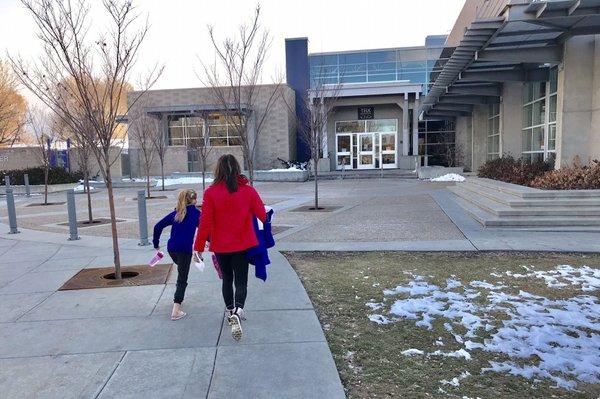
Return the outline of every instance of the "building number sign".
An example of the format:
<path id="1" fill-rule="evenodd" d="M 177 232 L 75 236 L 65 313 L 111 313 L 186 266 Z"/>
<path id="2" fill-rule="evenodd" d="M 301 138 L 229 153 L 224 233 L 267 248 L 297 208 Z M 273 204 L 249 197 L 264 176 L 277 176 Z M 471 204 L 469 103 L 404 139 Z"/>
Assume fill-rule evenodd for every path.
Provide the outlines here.
<path id="1" fill-rule="evenodd" d="M 374 119 L 374 107 L 359 107 L 358 110 L 358 119 L 361 120 Z"/>

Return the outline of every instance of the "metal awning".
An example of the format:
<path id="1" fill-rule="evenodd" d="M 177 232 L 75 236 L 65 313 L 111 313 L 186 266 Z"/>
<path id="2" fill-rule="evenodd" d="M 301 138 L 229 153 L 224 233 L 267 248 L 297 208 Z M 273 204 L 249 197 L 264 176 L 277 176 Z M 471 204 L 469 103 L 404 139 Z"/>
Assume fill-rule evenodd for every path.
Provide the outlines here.
<path id="1" fill-rule="evenodd" d="M 143 109 L 146 114 L 157 117 L 160 117 L 164 115 L 178 115 L 199 116 L 209 112 L 237 111 L 238 109 L 237 105 L 231 104 L 226 106 L 217 104 L 203 104 L 201 105 L 184 105 L 162 106 L 158 106 L 144 107 Z M 247 113 L 251 109 L 246 105 L 242 103 L 242 111 Z"/>
<path id="2" fill-rule="evenodd" d="M 424 117 L 443 117 L 466 116 L 471 114 L 473 105 L 496 103 L 500 101 L 502 82 L 548 81 L 549 77 L 549 69 L 562 61 L 562 45 L 570 36 L 600 34 L 600 0 L 531 0 L 518 3 L 512 2 L 506 6 L 499 18 L 473 21 L 466 31 L 458 46 L 453 49 L 445 49 L 430 79 L 433 83 L 422 103 L 421 110 Z"/>

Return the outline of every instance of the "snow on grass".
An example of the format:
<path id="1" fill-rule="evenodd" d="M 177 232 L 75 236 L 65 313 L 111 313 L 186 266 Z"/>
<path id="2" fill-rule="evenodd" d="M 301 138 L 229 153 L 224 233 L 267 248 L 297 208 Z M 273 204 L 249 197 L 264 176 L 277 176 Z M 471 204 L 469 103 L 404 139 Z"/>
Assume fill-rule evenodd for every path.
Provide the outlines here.
<path id="1" fill-rule="evenodd" d="M 412 348 L 410 349 L 408 349 L 401 352 L 402 355 L 406 356 L 410 356 L 423 355 L 424 353 L 424 351 L 418 349 Z"/>
<path id="2" fill-rule="evenodd" d="M 450 385 L 456 387 L 460 386 L 460 381 L 466 378 L 471 375 L 468 371 L 466 371 L 462 373 L 457 377 L 455 377 L 450 380 L 442 380 L 439 382 L 445 385 Z"/>
<path id="3" fill-rule="evenodd" d="M 430 181 L 439 182 L 461 182 L 465 181 L 465 179 L 462 175 L 454 173 L 450 173 L 439 177 L 430 179 Z"/>
<path id="4" fill-rule="evenodd" d="M 197 177 L 195 176 L 193 177 L 165 178 L 164 183 L 165 187 L 169 186 L 180 185 L 202 185 L 202 177 Z M 155 185 L 157 187 L 162 187 L 162 180 L 158 179 Z M 213 182 L 213 178 L 206 178 L 205 181 L 206 184 L 209 184 Z"/>
<path id="5" fill-rule="evenodd" d="M 429 283 L 421 276 L 413 276 L 414 280 L 383 292 L 386 297 L 398 296 L 389 309 L 389 317 L 382 314 L 370 315 L 369 319 L 379 324 L 388 324 L 403 319 L 414 320 L 416 326 L 432 330 L 434 320 L 442 321 L 445 328 L 463 348 L 449 352 L 438 350 L 424 355 L 462 358 L 469 361 L 472 356 L 471 351 L 480 350 L 499 354 L 501 358 L 510 358 L 505 361 L 489 361 L 490 367 L 482 368 L 482 372 L 506 373 L 532 379 L 550 378 L 559 388 L 574 389 L 578 382 L 600 383 L 600 303 L 597 296 L 579 295 L 564 299 L 552 299 L 522 291 L 517 294 L 511 294 L 500 291 L 506 285 L 496 285 L 481 281 L 472 281 L 464 284 L 454 279 L 448 279 L 445 288 Z M 585 292 L 597 291 L 600 287 L 600 270 L 586 266 L 579 268 L 563 265 L 549 271 L 535 271 L 527 270 L 526 274 L 505 273 L 509 276 L 520 278 L 528 277 L 544 279 L 549 288 L 559 289 L 565 285 L 578 286 Z M 377 306 L 378 311 L 386 308 L 385 302 L 366 306 Z M 479 297 L 478 302 L 471 301 Z"/>
<path id="6" fill-rule="evenodd" d="M 532 269 L 522 266 L 528 271 L 525 274 L 513 273 L 507 270 L 506 275 L 516 278 L 532 278 L 543 279 L 549 288 L 562 288 L 570 286 L 580 286 L 581 290 L 585 292 L 595 291 L 600 289 L 600 269 L 596 269 L 586 266 L 575 268 L 569 265 L 560 265 L 555 270 L 543 271 L 529 271 Z"/>

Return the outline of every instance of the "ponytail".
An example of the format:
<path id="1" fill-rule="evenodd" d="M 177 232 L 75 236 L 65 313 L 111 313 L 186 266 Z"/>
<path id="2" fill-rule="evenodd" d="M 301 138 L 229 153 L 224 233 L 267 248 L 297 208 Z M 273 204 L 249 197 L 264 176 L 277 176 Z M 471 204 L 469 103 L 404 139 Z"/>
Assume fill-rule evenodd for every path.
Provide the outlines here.
<path id="1" fill-rule="evenodd" d="M 192 200 L 196 199 L 197 195 L 193 189 L 186 189 L 179 192 L 178 199 L 176 209 L 175 221 L 179 222 L 183 221 L 186 215 L 187 211 L 187 206 L 191 204 Z"/>

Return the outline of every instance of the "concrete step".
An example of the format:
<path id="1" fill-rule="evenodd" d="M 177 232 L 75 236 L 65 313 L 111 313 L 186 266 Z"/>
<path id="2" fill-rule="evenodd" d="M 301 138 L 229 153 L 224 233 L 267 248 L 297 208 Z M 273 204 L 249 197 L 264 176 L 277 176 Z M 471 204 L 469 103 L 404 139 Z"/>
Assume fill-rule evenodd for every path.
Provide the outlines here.
<path id="1" fill-rule="evenodd" d="M 568 206 L 561 200 L 548 203 L 550 201 L 535 201 L 536 205 L 530 204 L 526 206 L 514 206 L 515 201 L 500 202 L 497 196 L 490 195 L 486 195 L 481 191 L 473 191 L 467 186 L 462 184 L 453 187 L 449 187 L 450 190 L 464 199 L 473 203 L 491 213 L 499 217 L 506 217 L 515 216 L 519 217 L 538 216 L 588 216 L 593 217 L 600 216 L 600 202 L 594 206 L 577 204 L 577 206 Z M 568 201 L 571 202 L 579 202 L 577 201 Z M 507 206 L 506 202 L 510 203 Z M 527 203 L 530 201 L 523 201 Z"/>
<path id="2" fill-rule="evenodd" d="M 463 187 L 467 190 L 487 197 L 495 201 L 511 207 L 550 207 L 554 208 L 565 207 L 600 207 L 600 196 L 596 197 L 587 195 L 554 197 L 552 193 L 546 197 L 523 197 L 518 195 L 512 194 L 492 188 L 488 185 L 481 185 L 472 180 L 468 180 L 457 185 Z"/>
<path id="3" fill-rule="evenodd" d="M 408 179 L 417 179 L 417 174 L 411 171 L 395 169 L 389 169 L 385 170 L 349 170 L 343 171 L 319 172 L 319 179 L 327 180 L 344 179 L 370 179 L 385 178 Z M 314 181 L 314 177 L 311 174 L 310 179 Z"/>
<path id="4" fill-rule="evenodd" d="M 600 231 L 600 213 L 591 215 L 554 215 L 542 214 L 538 215 L 525 212 L 518 214 L 510 213 L 516 210 L 498 204 L 495 208 L 494 202 L 484 197 L 471 195 L 469 192 L 453 187 L 449 189 L 455 194 L 455 202 L 459 205 L 477 221 L 485 227 L 498 228 L 513 228 L 549 231 Z M 542 212 L 546 210 L 542 209 L 537 211 Z M 522 209 L 527 212 L 530 209 Z"/>
<path id="5" fill-rule="evenodd" d="M 475 185 L 499 191 L 508 194 L 518 196 L 524 199 L 544 199 L 548 200 L 563 199 L 600 199 L 600 190 L 542 190 L 513 184 L 485 178 L 471 177 L 466 180 L 467 182 Z"/>

